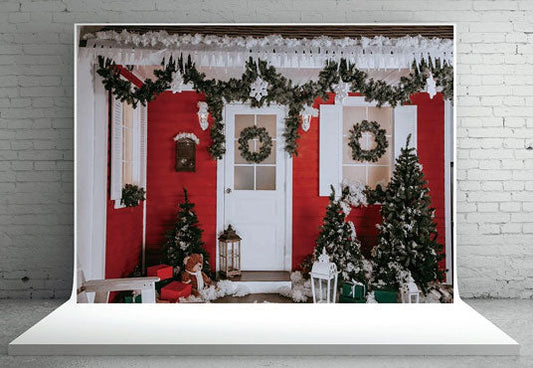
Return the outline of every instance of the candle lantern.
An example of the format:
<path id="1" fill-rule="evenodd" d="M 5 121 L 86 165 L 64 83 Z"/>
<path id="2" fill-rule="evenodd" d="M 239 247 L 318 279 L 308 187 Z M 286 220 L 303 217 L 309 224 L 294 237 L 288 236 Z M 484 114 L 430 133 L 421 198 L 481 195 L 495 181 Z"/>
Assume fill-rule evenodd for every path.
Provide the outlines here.
<path id="1" fill-rule="evenodd" d="M 402 296 L 402 302 L 405 303 L 419 303 L 419 301 L 420 295 L 419 297 L 420 292 L 414 280 L 411 275 L 409 275 L 407 284 L 403 285 Z"/>
<path id="2" fill-rule="evenodd" d="M 322 254 L 319 257 L 318 261 L 313 263 L 312 269 L 310 273 L 313 298 L 313 303 L 335 303 L 336 299 L 337 283 L 337 276 L 338 274 L 336 264 L 329 261 L 329 257 L 324 247 Z"/>
<path id="3" fill-rule="evenodd" d="M 238 236 L 232 226 L 230 224 L 227 229 L 219 236 L 219 266 L 220 272 L 224 274 L 228 278 L 230 278 L 241 274 L 241 237 Z"/>

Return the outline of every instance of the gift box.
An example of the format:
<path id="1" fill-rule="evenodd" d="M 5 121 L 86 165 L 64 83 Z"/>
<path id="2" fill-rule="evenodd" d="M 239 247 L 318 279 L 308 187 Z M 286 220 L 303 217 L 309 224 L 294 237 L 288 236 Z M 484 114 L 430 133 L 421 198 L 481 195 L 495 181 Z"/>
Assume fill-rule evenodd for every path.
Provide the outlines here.
<path id="1" fill-rule="evenodd" d="M 173 267 L 163 264 L 158 265 L 152 266 L 147 268 L 147 276 L 150 277 L 155 276 L 153 277 L 158 277 L 161 279 L 159 280 L 164 280 L 171 279 L 173 276 Z"/>
<path id="2" fill-rule="evenodd" d="M 134 297 L 132 293 L 131 295 L 124 296 L 124 303 L 142 303 L 142 299 L 140 294 L 135 296 Z"/>
<path id="3" fill-rule="evenodd" d="M 339 298 L 339 303 L 366 303 L 366 299 L 365 298 L 359 299 L 354 298 L 342 295 L 340 295 Z"/>
<path id="4" fill-rule="evenodd" d="M 155 288 L 158 293 L 161 293 L 161 289 L 175 280 L 171 279 L 168 279 L 166 280 L 159 281 L 155 283 Z"/>
<path id="5" fill-rule="evenodd" d="M 161 300 L 167 300 L 171 302 L 175 302 L 182 297 L 186 298 L 186 297 L 190 296 L 192 289 L 192 284 L 186 284 L 176 281 L 174 281 L 161 288 Z"/>
<path id="6" fill-rule="evenodd" d="M 367 289 L 365 284 L 353 281 L 351 282 L 344 282 L 341 287 L 341 296 L 345 297 L 346 298 L 350 298 L 360 300 L 364 300 L 366 296 L 366 291 Z"/>
<path id="7" fill-rule="evenodd" d="M 379 303 L 396 303 L 397 301 L 397 293 L 395 290 L 377 289 L 375 291 L 374 289 L 374 294 L 375 300 Z"/>

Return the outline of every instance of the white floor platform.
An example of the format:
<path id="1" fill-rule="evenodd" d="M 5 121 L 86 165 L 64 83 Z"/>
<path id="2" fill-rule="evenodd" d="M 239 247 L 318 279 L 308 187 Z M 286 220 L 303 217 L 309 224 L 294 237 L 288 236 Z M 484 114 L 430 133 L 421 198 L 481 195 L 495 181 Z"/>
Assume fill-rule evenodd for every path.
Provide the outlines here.
<path id="1" fill-rule="evenodd" d="M 462 301 L 457 301 L 454 305 L 357 304 L 315 305 L 283 304 L 159 304 L 155 305 L 139 304 L 78 304 L 68 301 L 8 345 L 9 354 L 14 355 L 324 355 L 513 355 L 519 354 L 519 344 Z"/>

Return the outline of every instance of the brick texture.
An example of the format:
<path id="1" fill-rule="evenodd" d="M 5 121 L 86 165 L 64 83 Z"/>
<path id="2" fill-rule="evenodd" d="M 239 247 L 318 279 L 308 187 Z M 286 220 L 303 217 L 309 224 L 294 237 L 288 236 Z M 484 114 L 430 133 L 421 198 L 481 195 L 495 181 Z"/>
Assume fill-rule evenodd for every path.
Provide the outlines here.
<path id="1" fill-rule="evenodd" d="M 533 1 L 407 1 L 285 0 L 174 1 L 168 0 L 96 1 L 73 0 L 53 1 L 22 1 L 1 1 L 0 8 L 0 298 L 65 298 L 70 292 L 72 275 L 73 233 L 73 66 L 73 22 L 363 22 L 411 22 L 415 23 L 452 22 L 457 23 L 457 97 L 457 189 L 458 273 L 461 294 L 466 297 L 533 297 L 533 106 Z"/>

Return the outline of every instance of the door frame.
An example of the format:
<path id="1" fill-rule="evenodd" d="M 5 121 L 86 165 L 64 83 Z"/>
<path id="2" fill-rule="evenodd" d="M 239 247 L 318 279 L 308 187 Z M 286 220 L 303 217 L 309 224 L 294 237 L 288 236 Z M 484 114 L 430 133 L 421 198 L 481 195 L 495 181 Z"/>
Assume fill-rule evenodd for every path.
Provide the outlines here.
<path id="1" fill-rule="evenodd" d="M 283 157 L 285 160 L 285 196 L 284 205 L 285 215 L 284 234 L 285 240 L 284 249 L 283 270 L 288 271 L 292 271 L 292 213 L 293 161 L 291 156 L 286 151 Z M 221 159 L 217 160 L 217 191 L 216 214 L 216 232 L 217 236 L 216 243 L 216 271 L 219 272 L 219 254 L 218 237 L 224 230 L 225 218 L 225 195 L 226 181 L 225 174 L 226 154 Z M 287 115 L 287 107 L 282 105 L 272 105 L 267 107 L 253 108 L 256 112 L 277 113 L 282 112 L 282 115 L 285 119 Z M 224 105 L 223 112 L 224 121 L 227 122 L 227 114 L 240 108 L 249 112 L 251 106 L 247 104 L 232 103 Z M 284 145 L 284 141 L 283 137 L 278 137 L 278 143 Z M 224 128 L 225 135 L 227 138 L 227 124 Z"/>

